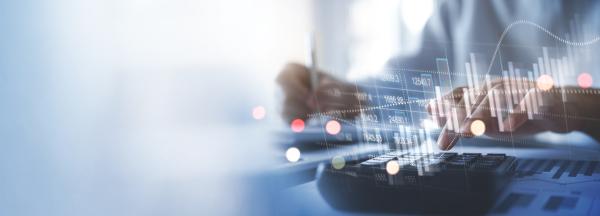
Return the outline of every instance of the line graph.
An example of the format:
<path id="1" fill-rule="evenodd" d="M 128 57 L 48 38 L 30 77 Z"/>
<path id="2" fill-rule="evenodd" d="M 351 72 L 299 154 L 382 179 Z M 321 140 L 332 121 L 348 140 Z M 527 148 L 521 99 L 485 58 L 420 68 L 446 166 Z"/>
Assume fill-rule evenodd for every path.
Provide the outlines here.
<path id="1" fill-rule="evenodd" d="M 493 63 L 496 59 L 500 48 L 510 30 L 519 25 L 526 25 L 531 26 L 545 33 L 554 39 L 569 46 L 588 46 L 596 43 L 600 41 L 600 36 L 596 36 L 590 40 L 584 41 L 573 41 L 562 38 L 544 27 L 534 22 L 527 20 L 517 20 L 517 21 L 510 23 L 503 31 L 496 45 L 487 70 L 485 75 L 489 75 L 492 69 Z M 320 112 L 307 114 L 308 117 L 321 116 L 330 116 L 335 114 L 352 113 L 362 112 L 387 108 L 415 103 L 427 103 L 432 99 L 418 99 L 416 100 L 409 100 L 396 103 L 392 103 L 376 106 L 370 106 L 361 108 L 337 110 L 332 110 L 325 112 Z M 401 68 L 401 70 L 406 70 L 424 72 L 429 72 L 435 74 L 450 74 L 450 72 L 444 72 L 428 70 Z M 594 90 L 584 89 L 582 90 L 573 90 L 579 93 L 587 93 Z M 457 95 L 452 95 L 450 98 L 464 97 L 462 93 Z M 518 93 L 521 90 L 515 89 L 514 91 Z M 596 90 L 594 93 L 598 93 Z"/>
<path id="2" fill-rule="evenodd" d="M 506 27 L 500 37 L 497 44 L 492 56 L 488 69 L 486 74 L 489 74 L 491 70 L 496 57 L 502 43 L 504 39 L 509 32 L 514 26 L 521 25 L 527 25 L 532 26 L 542 31 L 554 39 L 562 43 L 572 46 L 586 46 L 591 45 L 600 41 L 600 36 L 597 36 L 592 39 L 587 41 L 577 42 L 571 41 L 563 38 L 557 35 L 540 25 L 534 22 L 527 20 L 517 20 Z"/>

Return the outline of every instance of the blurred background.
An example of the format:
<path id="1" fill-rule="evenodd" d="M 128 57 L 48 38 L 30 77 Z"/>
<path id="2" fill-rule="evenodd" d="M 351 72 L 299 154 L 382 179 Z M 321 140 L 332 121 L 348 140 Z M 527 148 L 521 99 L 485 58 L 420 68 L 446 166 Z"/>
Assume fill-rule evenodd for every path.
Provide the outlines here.
<path id="1" fill-rule="evenodd" d="M 250 1 L 232 0 L 209 1 L 203 0 L 58 0 L 48 1 L 23 0 L 0 2 L 0 99 L 0 215 L 243 215 L 254 205 L 247 197 L 255 194 L 245 180 L 247 176 L 264 171 L 275 161 L 283 160 L 284 151 L 273 147 L 271 132 L 288 128 L 278 114 L 278 88 L 273 80 L 286 62 L 305 62 L 307 34 L 316 34 L 319 67 L 341 78 L 357 79 L 375 72 L 392 56 L 406 55 L 417 49 L 415 41 L 435 6 L 431 0 L 414 1 L 388 0 L 337 0 L 323 1 L 267 0 Z"/>

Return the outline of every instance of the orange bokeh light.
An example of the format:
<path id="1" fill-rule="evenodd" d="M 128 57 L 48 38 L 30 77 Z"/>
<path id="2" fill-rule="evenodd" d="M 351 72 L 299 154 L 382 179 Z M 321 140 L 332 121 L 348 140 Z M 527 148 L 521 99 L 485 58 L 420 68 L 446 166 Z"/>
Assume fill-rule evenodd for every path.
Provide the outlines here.
<path id="1" fill-rule="evenodd" d="M 327 133 L 331 135 L 337 135 L 341 130 L 341 125 L 338 121 L 334 120 L 331 120 L 327 122 L 325 128 Z"/>
<path id="2" fill-rule="evenodd" d="M 553 87 L 554 83 L 553 78 L 549 75 L 543 74 L 545 75 L 541 75 L 537 80 L 537 86 L 539 89 L 544 91 L 549 90 Z"/>

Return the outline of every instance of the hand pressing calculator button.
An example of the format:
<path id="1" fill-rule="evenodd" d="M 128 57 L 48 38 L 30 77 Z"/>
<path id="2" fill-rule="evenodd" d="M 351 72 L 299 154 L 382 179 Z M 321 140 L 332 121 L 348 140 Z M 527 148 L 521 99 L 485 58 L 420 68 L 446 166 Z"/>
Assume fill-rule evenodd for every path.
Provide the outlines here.
<path id="1" fill-rule="evenodd" d="M 317 183 L 321 194 L 329 204 L 336 208 L 344 210 L 368 212 L 421 213 L 446 214 L 483 214 L 492 206 L 494 201 L 515 171 L 516 161 L 514 157 L 498 154 L 492 154 L 466 153 L 462 154 L 452 153 L 424 154 L 391 152 L 363 161 L 349 162 L 347 166 L 339 170 L 325 164 L 319 172 Z M 397 161 L 400 167 L 400 172 L 387 173 L 386 164 L 391 161 Z"/>

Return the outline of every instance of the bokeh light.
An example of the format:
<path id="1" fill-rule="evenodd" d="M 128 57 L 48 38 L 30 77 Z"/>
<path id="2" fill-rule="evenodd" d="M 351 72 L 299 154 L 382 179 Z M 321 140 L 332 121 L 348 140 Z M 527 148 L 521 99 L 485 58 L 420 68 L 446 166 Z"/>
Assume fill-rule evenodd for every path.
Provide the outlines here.
<path id="1" fill-rule="evenodd" d="M 472 122 L 470 126 L 470 130 L 473 135 L 478 136 L 482 135 L 485 133 L 486 127 L 483 121 L 480 120 L 476 120 Z"/>
<path id="2" fill-rule="evenodd" d="M 592 86 L 593 81 L 592 76 L 588 73 L 584 73 L 586 72 L 582 73 L 578 76 L 577 81 L 578 85 L 582 88 L 588 88 Z"/>
<path id="3" fill-rule="evenodd" d="M 265 107 L 261 106 L 257 106 L 253 108 L 252 113 L 253 118 L 257 120 L 263 120 L 266 115 L 266 111 Z"/>
<path id="4" fill-rule="evenodd" d="M 340 156 L 335 156 L 334 158 L 333 156 L 332 162 L 332 166 L 334 169 L 338 169 L 338 170 L 343 168 L 345 165 L 345 161 L 344 157 Z"/>
<path id="5" fill-rule="evenodd" d="M 303 131 L 305 127 L 305 124 L 303 120 L 301 119 L 294 119 L 291 123 L 291 130 L 294 132 L 298 133 Z"/>
<path id="6" fill-rule="evenodd" d="M 543 74 L 545 75 L 541 75 L 537 80 L 537 86 L 540 90 L 544 90 L 544 91 L 548 90 L 552 88 L 554 84 L 553 78 L 549 75 Z"/>
<path id="7" fill-rule="evenodd" d="M 386 170 L 389 175 L 396 175 L 400 170 L 400 166 L 398 162 L 399 161 L 394 160 L 390 160 L 392 161 L 387 162 L 386 166 Z"/>
<path id="8" fill-rule="evenodd" d="M 326 123 L 326 127 L 325 128 L 327 133 L 331 135 L 337 135 L 341 130 L 341 125 L 338 121 L 334 120 L 331 120 Z"/>
<path id="9" fill-rule="evenodd" d="M 301 153 L 299 149 L 295 147 L 290 147 L 286 152 L 285 154 L 286 158 L 289 162 L 295 162 L 299 161 L 301 157 Z"/>

